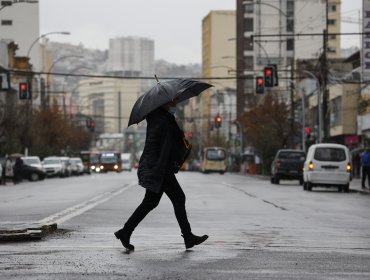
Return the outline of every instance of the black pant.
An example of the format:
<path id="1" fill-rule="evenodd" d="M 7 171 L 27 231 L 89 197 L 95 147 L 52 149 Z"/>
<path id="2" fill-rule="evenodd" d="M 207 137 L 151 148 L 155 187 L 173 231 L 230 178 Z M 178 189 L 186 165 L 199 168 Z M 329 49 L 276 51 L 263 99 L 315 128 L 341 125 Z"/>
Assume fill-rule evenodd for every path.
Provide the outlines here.
<path id="1" fill-rule="evenodd" d="M 126 232 L 132 233 L 138 224 L 144 219 L 146 215 L 158 205 L 164 192 L 168 196 L 171 201 L 173 205 L 176 218 L 181 229 L 182 234 L 185 236 L 191 234 L 191 228 L 187 218 L 185 207 L 185 203 L 186 199 L 185 195 L 174 174 L 169 174 L 165 179 L 162 185 L 162 191 L 159 193 L 155 193 L 151 191 L 146 190 L 145 196 L 143 200 L 125 224 L 124 228 Z"/>
<path id="2" fill-rule="evenodd" d="M 368 184 L 369 184 L 368 186 L 370 187 L 370 167 L 366 166 L 363 166 L 362 169 L 362 187 L 365 187 L 365 182 L 367 176 L 368 179 Z"/>

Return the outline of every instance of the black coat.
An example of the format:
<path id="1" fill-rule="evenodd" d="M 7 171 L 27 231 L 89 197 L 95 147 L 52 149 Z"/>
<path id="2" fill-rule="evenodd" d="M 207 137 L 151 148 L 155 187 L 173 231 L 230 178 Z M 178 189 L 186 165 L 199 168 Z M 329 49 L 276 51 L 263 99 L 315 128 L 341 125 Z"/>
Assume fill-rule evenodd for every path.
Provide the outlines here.
<path id="1" fill-rule="evenodd" d="M 161 190 L 164 177 L 174 173 L 175 167 L 175 161 L 179 156 L 177 152 L 179 147 L 183 142 L 183 132 L 179 127 L 173 115 L 172 115 L 163 108 L 158 108 L 146 117 L 147 123 L 147 131 L 145 145 L 142 155 L 140 159 L 138 173 L 139 185 L 158 194 Z"/>

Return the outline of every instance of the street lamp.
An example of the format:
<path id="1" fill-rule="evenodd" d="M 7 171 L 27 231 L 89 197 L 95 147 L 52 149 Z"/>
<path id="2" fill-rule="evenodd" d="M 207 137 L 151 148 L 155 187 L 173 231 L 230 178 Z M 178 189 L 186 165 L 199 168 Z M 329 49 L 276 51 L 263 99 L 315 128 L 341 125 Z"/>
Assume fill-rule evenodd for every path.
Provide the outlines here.
<path id="1" fill-rule="evenodd" d="M 46 83 L 47 83 L 46 87 L 49 92 L 49 89 L 50 85 L 49 81 L 49 77 L 52 70 L 56 63 L 60 62 L 62 60 L 73 57 L 76 58 L 81 58 L 84 56 L 74 55 L 65 55 L 67 56 L 62 56 L 53 62 L 46 74 Z M 50 97 L 46 98 L 49 99 L 49 98 Z"/>
<path id="2" fill-rule="evenodd" d="M 31 56 L 30 55 L 30 53 L 34 45 L 41 39 L 49 35 L 56 34 L 66 35 L 70 35 L 70 32 L 66 32 L 62 31 L 63 32 L 51 32 L 43 34 L 35 39 L 30 46 L 27 53 L 27 57 Z"/>

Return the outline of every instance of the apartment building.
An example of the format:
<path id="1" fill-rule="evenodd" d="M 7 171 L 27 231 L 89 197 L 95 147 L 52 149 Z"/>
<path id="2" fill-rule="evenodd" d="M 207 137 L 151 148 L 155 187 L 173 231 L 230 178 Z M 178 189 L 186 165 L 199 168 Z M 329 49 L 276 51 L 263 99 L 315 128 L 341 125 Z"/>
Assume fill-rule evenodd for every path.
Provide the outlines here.
<path id="1" fill-rule="evenodd" d="M 194 122 L 193 127 L 188 129 L 194 131 L 195 128 L 200 133 L 201 137 L 198 142 L 200 146 L 210 145 L 211 129 L 212 123 L 217 115 L 223 116 L 224 121 L 220 133 L 225 135 L 228 130 L 230 116 L 229 111 L 232 110 L 231 103 L 225 107 L 225 100 L 230 100 L 229 96 L 223 97 L 236 88 L 236 82 L 235 78 L 236 74 L 236 15 L 235 11 L 216 10 L 211 12 L 203 18 L 202 25 L 202 76 L 207 79 L 206 81 L 214 85 L 214 87 L 201 94 L 200 98 L 190 100 L 188 108 L 185 115 Z M 235 119 L 235 113 L 231 116 Z M 217 102 L 210 102 L 215 99 Z M 211 79 L 217 77 L 220 79 Z"/>
<path id="2" fill-rule="evenodd" d="M 38 1 L 2 1 L 1 5 L 2 9 L 0 13 L 0 39 L 10 40 L 15 42 L 18 45 L 17 56 L 21 57 L 30 54 L 30 62 L 35 70 L 40 70 L 41 64 L 40 52 L 38 44 L 33 45 L 34 41 L 38 39 L 40 35 L 39 32 L 40 27 L 39 20 L 39 5 Z M 12 5 L 4 7 L 5 2 L 13 2 Z"/>
<path id="3" fill-rule="evenodd" d="M 300 0 L 283 0 L 277 1 L 269 0 L 263 1 L 237 0 L 237 68 L 242 69 L 245 77 L 237 80 L 237 110 L 238 114 L 248 111 L 256 96 L 255 91 L 255 77 L 261 75 L 264 67 L 269 64 L 276 64 L 279 70 L 279 87 L 273 89 L 280 95 L 280 98 L 288 103 L 290 102 L 289 90 L 292 82 L 288 80 L 294 73 L 294 60 L 299 59 L 307 59 L 318 58 L 322 52 L 323 46 L 323 32 L 328 25 L 329 32 L 339 32 L 340 26 L 340 1 L 324 0 L 314 0 L 310 1 Z M 328 58 L 340 56 L 340 36 L 329 36 L 328 41 Z M 328 14 L 328 22 L 326 19 Z"/>
<path id="4" fill-rule="evenodd" d="M 79 97 L 80 113 L 87 115 L 93 118 L 96 124 L 95 132 L 98 134 L 105 133 L 122 133 L 127 126 L 132 107 L 140 94 L 140 80 L 134 79 L 106 79 L 92 78 L 79 81 Z"/>
<path id="5" fill-rule="evenodd" d="M 109 44 L 108 70 L 114 72 L 118 71 L 121 72 L 121 71 L 127 74 L 132 73 L 135 75 L 146 76 L 153 76 L 154 72 L 154 40 L 149 39 L 147 38 L 135 37 L 129 36 L 131 37 L 122 37 L 114 38 L 110 39 Z"/>

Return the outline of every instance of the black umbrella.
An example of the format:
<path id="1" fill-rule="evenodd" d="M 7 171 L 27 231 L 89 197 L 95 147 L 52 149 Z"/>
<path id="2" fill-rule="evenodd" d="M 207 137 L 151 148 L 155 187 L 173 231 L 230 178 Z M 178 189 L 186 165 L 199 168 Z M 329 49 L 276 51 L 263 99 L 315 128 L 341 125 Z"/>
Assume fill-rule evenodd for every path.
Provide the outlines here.
<path id="1" fill-rule="evenodd" d="M 175 100 L 179 102 L 186 100 L 190 98 L 199 95 L 203 91 L 213 86 L 207 83 L 194 80 L 182 79 L 174 79 L 166 81 L 159 82 L 154 86 L 141 95 L 134 105 L 131 112 L 129 121 L 128 126 L 141 122 L 151 112 L 169 102 Z"/>

